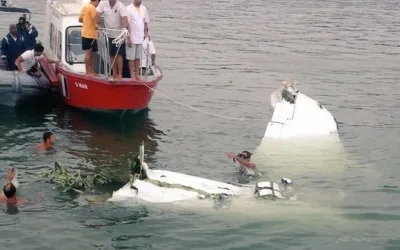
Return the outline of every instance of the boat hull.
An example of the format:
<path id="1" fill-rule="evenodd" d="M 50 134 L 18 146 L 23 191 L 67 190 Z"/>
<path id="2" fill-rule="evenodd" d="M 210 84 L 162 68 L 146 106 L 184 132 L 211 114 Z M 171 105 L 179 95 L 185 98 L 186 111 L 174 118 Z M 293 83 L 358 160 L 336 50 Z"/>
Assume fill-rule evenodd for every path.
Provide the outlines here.
<path id="1" fill-rule="evenodd" d="M 104 77 L 92 77 L 82 74 L 69 71 L 65 66 L 57 66 L 57 73 L 59 80 L 59 90 L 66 104 L 73 107 L 85 110 L 104 113 L 136 113 L 148 107 L 149 104 L 153 95 L 153 90 L 158 84 L 162 77 L 163 76 L 158 77 L 151 81 L 146 81 L 126 79 L 119 81 L 110 80 Z"/>

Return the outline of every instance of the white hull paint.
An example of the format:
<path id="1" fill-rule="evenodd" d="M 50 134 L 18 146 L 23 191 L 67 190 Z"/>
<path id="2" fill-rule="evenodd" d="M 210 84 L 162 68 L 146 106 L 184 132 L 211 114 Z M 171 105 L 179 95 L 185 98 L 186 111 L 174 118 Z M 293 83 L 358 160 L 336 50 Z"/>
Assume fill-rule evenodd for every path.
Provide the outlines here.
<path id="1" fill-rule="evenodd" d="M 264 137 L 277 139 L 292 138 L 302 138 L 325 136 L 338 134 L 338 129 L 336 120 L 328 110 L 316 101 L 300 92 L 299 92 L 293 87 L 288 90 L 295 94 L 295 100 L 293 104 L 282 98 L 283 86 L 271 95 L 271 104 L 274 108 L 274 111 L 271 120 L 268 124 L 265 132 Z"/>

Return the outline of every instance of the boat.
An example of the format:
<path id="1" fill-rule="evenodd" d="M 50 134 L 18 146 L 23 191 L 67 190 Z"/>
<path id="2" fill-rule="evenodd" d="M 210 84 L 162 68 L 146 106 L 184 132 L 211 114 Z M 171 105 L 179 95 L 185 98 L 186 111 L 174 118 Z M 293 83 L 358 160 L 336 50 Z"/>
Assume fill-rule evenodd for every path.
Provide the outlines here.
<path id="1" fill-rule="evenodd" d="M 83 6 L 89 2 L 88 0 L 78 0 L 74 1 L 64 0 L 58 1 L 48 0 L 46 12 L 45 33 L 49 35 L 47 40 L 43 42 L 46 47 L 46 52 L 59 59 L 61 63 L 54 68 L 50 66 L 46 70 L 51 83 L 57 86 L 65 103 L 70 107 L 104 113 L 115 113 L 119 114 L 132 113 L 136 113 L 148 107 L 152 97 L 155 88 L 163 77 L 162 71 L 160 67 L 156 66 L 152 69 L 156 72 L 152 75 L 147 75 L 147 72 L 138 79 L 131 78 L 128 71 L 126 59 L 124 57 L 124 72 L 122 80 L 113 80 L 111 77 L 111 70 L 113 62 L 109 62 L 108 49 L 108 38 L 103 25 L 99 31 L 97 39 L 99 50 L 96 54 L 96 72 L 99 73 L 99 77 L 85 75 L 84 52 L 81 48 L 81 30 L 82 24 L 77 21 Z M 128 33 L 123 29 L 121 32 L 121 36 L 113 41 L 124 41 Z"/>
<path id="2" fill-rule="evenodd" d="M 170 203 L 189 202 L 193 205 L 193 202 L 205 200 L 215 202 L 221 202 L 221 200 L 229 200 L 235 197 L 246 197 L 252 199 L 267 199 L 271 200 L 284 199 L 279 186 L 276 182 L 268 181 L 262 181 L 258 182 L 254 185 L 246 185 L 235 183 L 227 183 L 165 170 L 158 170 L 150 169 L 144 159 L 144 143 L 139 148 L 140 152 L 137 161 L 137 165 L 131 169 L 132 173 L 131 181 L 118 190 L 112 193 L 112 197 L 107 200 L 110 202 L 128 202 L 135 201 L 147 203 Z M 291 180 L 286 179 L 282 179 L 286 184 L 290 184 Z"/>
<path id="3" fill-rule="evenodd" d="M 307 138 L 334 135 L 338 135 L 338 125 L 336 120 L 332 114 L 322 105 L 318 102 L 299 91 L 296 87 L 296 82 L 284 81 L 281 87 L 271 94 L 271 105 L 273 109 L 273 115 L 265 131 L 264 138 L 282 139 L 283 138 Z"/>
<path id="4" fill-rule="evenodd" d="M 39 78 L 23 73 L 16 71 L 7 71 L 4 59 L 0 61 L 0 105 L 14 107 L 23 105 L 37 98 L 44 98 L 48 94 L 57 91 L 48 80 L 46 77 Z M 0 13 L 5 14 L 16 14 L 24 16 L 29 21 L 31 17 L 31 12 L 25 8 L 19 8 L 11 5 L 7 5 L 7 2 L 2 2 L 2 6 L 0 8 Z M 18 21 L 18 16 L 14 18 Z M 0 48 L 1 50 L 1 43 Z"/>

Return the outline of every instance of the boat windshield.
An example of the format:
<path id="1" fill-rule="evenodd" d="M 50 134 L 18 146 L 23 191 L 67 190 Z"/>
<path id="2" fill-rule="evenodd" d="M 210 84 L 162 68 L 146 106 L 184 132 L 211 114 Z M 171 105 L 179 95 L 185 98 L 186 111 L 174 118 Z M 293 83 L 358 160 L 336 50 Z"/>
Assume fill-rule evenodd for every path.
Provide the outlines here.
<path id="1" fill-rule="evenodd" d="M 66 29 L 66 62 L 72 64 L 80 63 L 84 63 L 84 59 L 85 53 L 82 49 L 81 32 L 81 27 L 79 26 L 71 26 Z"/>

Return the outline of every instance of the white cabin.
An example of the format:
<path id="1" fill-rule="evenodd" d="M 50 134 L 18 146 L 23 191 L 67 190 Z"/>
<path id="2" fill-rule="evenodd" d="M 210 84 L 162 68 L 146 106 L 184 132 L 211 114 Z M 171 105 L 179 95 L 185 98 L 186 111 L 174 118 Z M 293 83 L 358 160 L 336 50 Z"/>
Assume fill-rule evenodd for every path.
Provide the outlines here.
<path id="1" fill-rule="evenodd" d="M 79 22 L 79 18 L 80 12 L 83 6 L 90 2 L 87 0 L 62 0 L 60 1 L 48 0 L 46 8 L 45 34 L 49 34 L 48 38 L 42 42 L 46 49 L 46 53 L 51 55 L 51 57 L 57 57 L 63 65 L 78 73 L 85 73 L 84 56 L 84 52 L 81 47 L 81 31 L 82 23 Z"/>

